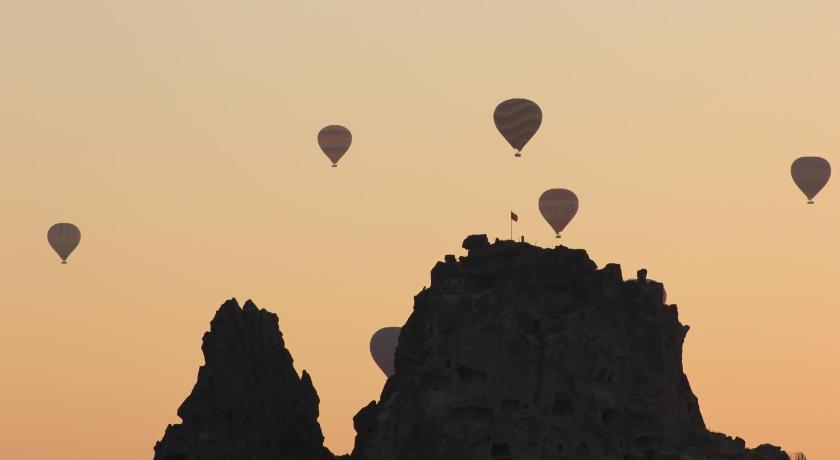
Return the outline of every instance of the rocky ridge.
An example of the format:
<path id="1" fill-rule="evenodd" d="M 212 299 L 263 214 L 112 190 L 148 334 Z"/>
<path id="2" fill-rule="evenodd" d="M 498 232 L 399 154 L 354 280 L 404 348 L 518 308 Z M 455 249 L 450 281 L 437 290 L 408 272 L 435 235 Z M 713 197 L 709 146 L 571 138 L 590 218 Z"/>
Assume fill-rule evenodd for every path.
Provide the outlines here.
<path id="1" fill-rule="evenodd" d="M 600 270 L 584 251 L 561 247 L 546 249 L 511 241 L 498 241 L 491 245 L 485 235 L 472 235 L 464 241 L 467 257 L 448 256 L 431 271 L 431 286 L 415 297 L 414 310 L 401 332 L 395 358 L 396 374 L 388 379 L 380 399 L 361 410 L 354 420 L 358 434 L 352 458 L 362 460 L 496 459 L 500 460 L 573 459 L 594 458 L 607 460 L 646 459 L 678 460 L 745 459 L 788 460 L 781 449 L 768 445 L 746 450 L 743 440 L 709 432 L 682 366 L 682 346 L 689 328 L 679 323 L 676 305 L 663 305 L 663 284 L 647 281 L 645 270 L 638 273 L 639 281 L 624 281 L 620 266 L 610 263 Z"/>
<path id="2" fill-rule="evenodd" d="M 432 269 L 430 286 L 415 297 L 414 311 L 402 329 L 395 356 L 396 373 L 387 380 L 379 401 L 372 402 L 353 418 L 357 434 L 352 460 L 789 460 L 782 450 L 770 444 L 747 450 L 743 440 L 708 431 L 682 366 L 682 346 L 689 328 L 679 322 L 677 306 L 663 304 L 664 285 L 646 279 L 646 271 L 638 271 L 637 280 L 625 281 L 620 266 L 611 263 L 599 269 L 584 251 L 562 247 L 547 249 L 512 241 L 489 242 L 484 234 L 466 238 L 467 257 L 447 256 Z M 218 312 L 202 345 L 207 364 L 201 368 L 195 389 L 178 411 L 184 423 L 168 427 L 163 440 L 157 444 L 155 460 L 318 460 L 333 458 L 325 448 L 317 421 L 318 399 L 307 372 L 298 378 L 277 326 L 277 317 L 247 302 L 242 310 L 230 300 Z"/>
<path id="3" fill-rule="evenodd" d="M 306 371 L 299 377 L 294 368 L 292 358 L 285 346 L 276 315 L 258 308 L 249 300 L 241 308 L 234 298 L 221 306 L 211 323 L 211 330 L 204 335 L 202 347 L 206 365 L 199 367 L 197 382 L 191 393 L 177 410 L 182 424 L 168 426 L 162 440 L 155 445 L 154 460 L 334 460 L 333 456 L 323 445 L 324 438 L 317 420 L 319 413 L 319 398 Z"/>

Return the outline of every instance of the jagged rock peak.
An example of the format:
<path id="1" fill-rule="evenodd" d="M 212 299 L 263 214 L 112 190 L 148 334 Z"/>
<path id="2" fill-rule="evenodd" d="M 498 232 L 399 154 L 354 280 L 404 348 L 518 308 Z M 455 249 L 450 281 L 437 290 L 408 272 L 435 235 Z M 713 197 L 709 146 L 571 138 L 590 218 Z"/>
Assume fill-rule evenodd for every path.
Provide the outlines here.
<path id="1" fill-rule="evenodd" d="M 488 242 L 486 235 L 471 235 L 463 241 L 468 257 L 447 256 L 432 269 L 431 286 L 415 296 L 414 310 L 400 334 L 395 356 L 396 374 L 387 380 L 379 402 L 372 402 L 353 418 L 357 434 L 353 456 L 354 460 L 517 460 L 594 458 L 604 460 L 789 460 L 779 448 L 768 445 L 746 450 L 743 440 L 708 432 L 682 365 L 682 346 L 689 327 L 680 324 L 676 305 L 663 305 L 663 284 L 625 281 L 617 263 L 599 269 L 584 251 L 559 246 L 550 250 L 514 241 Z M 646 270 L 637 274 L 645 280 Z"/>
<path id="2" fill-rule="evenodd" d="M 323 436 L 317 420 L 319 412 L 319 398 L 306 371 L 299 377 L 293 366 L 293 360 L 284 343 L 277 315 L 259 308 L 248 299 L 241 309 L 235 298 L 222 304 L 211 322 L 210 332 L 204 333 L 202 346 L 205 362 L 199 369 L 197 381 L 191 393 L 177 411 L 183 423 L 168 426 L 162 440 L 155 445 L 155 460 L 325 460 L 334 458 L 323 445 Z"/>

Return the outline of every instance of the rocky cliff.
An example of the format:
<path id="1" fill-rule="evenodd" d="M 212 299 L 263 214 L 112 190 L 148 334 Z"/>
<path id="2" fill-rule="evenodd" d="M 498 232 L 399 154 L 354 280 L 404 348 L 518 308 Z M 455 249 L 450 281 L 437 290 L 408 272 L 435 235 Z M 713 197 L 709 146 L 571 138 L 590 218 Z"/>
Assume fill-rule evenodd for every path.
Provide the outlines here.
<path id="1" fill-rule="evenodd" d="M 400 334 L 395 357 L 396 373 L 387 380 L 379 402 L 372 402 L 353 418 L 357 434 L 352 460 L 789 460 L 779 448 L 768 445 L 746 450 L 743 440 L 708 432 L 682 366 L 682 345 L 689 328 L 679 322 L 677 307 L 664 304 L 664 285 L 646 279 L 646 272 L 640 269 L 635 280 L 625 281 L 619 265 L 609 264 L 599 270 L 584 251 L 565 248 L 546 249 L 511 241 L 489 242 L 484 235 L 472 235 L 464 241 L 467 257 L 447 256 L 431 270 L 431 286 L 416 295 L 414 310 Z M 241 310 L 233 299 L 221 307 L 203 340 L 205 362 L 193 391 L 177 412 L 184 423 L 168 427 L 163 439 L 155 447 L 155 460 L 332 460 L 318 425 L 318 397 L 306 372 L 299 378 L 279 331 L 277 317 L 247 302 Z"/>
<path id="2" fill-rule="evenodd" d="M 241 308 L 234 298 L 222 305 L 212 321 L 210 332 L 204 334 L 202 348 L 206 364 L 199 368 L 197 384 L 177 411 L 184 423 L 167 427 L 163 439 L 155 445 L 155 460 L 329 460 L 334 458 L 323 445 L 323 436 L 318 422 L 319 398 L 306 371 L 299 377 L 293 366 L 293 360 L 285 346 L 276 315 L 256 307 L 250 300 Z"/>
<path id="3" fill-rule="evenodd" d="M 679 323 L 676 305 L 663 305 L 663 285 L 647 281 L 642 270 L 637 281 L 624 281 L 620 266 L 610 263 L 600 270 L 584 251 L 565 248 L 544 249 L 527 244 L 497 240 L 492 246 L 484 235 L 474 235 L 463 241 L 468 257 L 448 256 L 431 271 L 431 286 L 415 296 L 414 311 L 402 329 L 396 353 L 396 374 L 387 380 L 379 402 L 373 402 L 354 417 L 357 435 L 353 458 L 359 460 L 424 460 L 639 459 L 685 460 L 750 459 L 788 460 L 780 449 L 766 444 L 754 450 L 745 449 L 743 440 L 708 432 L 682 366 L 682 345 L 689 328 Z"/>

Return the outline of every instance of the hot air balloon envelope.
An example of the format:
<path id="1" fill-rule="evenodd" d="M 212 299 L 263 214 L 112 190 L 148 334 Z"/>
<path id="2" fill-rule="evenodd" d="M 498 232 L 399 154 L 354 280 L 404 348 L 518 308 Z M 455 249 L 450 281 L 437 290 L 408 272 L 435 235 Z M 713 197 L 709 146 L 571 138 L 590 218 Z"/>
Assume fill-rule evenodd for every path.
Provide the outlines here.
<path id="1" fill-rule="evenodd" d="M 335 168 L 339 160 L 348 150 L 352 141 L 352 135 L 348 129 L 339 125 L 330 125 L 322 128 L 318 135 L 318 143 L 322 150 L 332 162 Z"/>
<path id="2" fill-rule="evenodd" d="M 542 113 L 540 107 L 535 103 L 526 99 L 509 99 L 499 104 L 494 111 L 494 121 L 497 128 L 502 135 L 507 141 L 516 151 L 516 156 L 520 156 L 520 152 L 538 130 L 542 121 Z"/>
<path id="3" fill-rule="evenodd" d="M 395 371 L 394 357 L 401 328 L 399 327 L 386 327 L 375 332 L 370 341 L 370 352 L 375 362 L 387 377 L 394 375 Z"/>
<path id="4" fill-rule="evenodd" d="M 66 260 L 78 245 L 81 237 L 80 231 L 75 225 L 68 223 L 57 223 L 48 230 L 48 241 L 50 245 L 62 259 L 62 263 L 66 263 Z"/>
<path id="5" fill-rule="evenodd" d="M 544 192 L 539 199 L 539 208 L 541 213 L 545 219 L 553 229 L 559 239 L 559 233 L 564 229 L 577 213 L 579 204 L 577 196 L 569 190 L 565 189 L 551 189 Z"/>
<path id="6" fill-rule="evenodd" d="M 791 167 L 791 174 L 795 183 L 806 196 L 812 205 L 813 199 L 827 183 L 831 174 L 831 168 L 829 162 L 823 158 L 819 157 L 800 157 L 794 161 Z"/>

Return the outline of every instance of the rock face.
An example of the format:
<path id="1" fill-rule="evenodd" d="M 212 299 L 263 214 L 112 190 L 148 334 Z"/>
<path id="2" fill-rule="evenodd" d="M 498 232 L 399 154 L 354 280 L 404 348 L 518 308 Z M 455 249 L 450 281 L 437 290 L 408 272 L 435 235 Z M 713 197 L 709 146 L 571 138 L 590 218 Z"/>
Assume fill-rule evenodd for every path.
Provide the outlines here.
<path id="1" fill-rule="evenodd" d="M 334 458 L 323 445 L 323 436 L 317 420 L 319 400 L 310 378 L 305 370 L 300 378 L 293 366 L 293 359 L 285 347 L 276 315 L 256 307 L 250 300 L 241 308 L 233 298 L 223 304 L 211 322 L 211 330 L 204 335 L 202 349 L 206 364 L 199 369 L 197 382 L 192 392 L 177 411 L 184 423 L 167 427 L 163 439 L 155 445 L 155 460 L 324 460 Z"/>
<path id="2" fill-rule="evenodd" d="M 664 285 L 648 279 L 646 270 L 637 271 L 637 280 L 624 281 L 619 265 L 610 264 L 599 270 L 584 251 L 561 247 L 545 249 L 510 241 L 489 242 L 485 235 L 472 235 L 463 242 L 469 256 L 458 258 L 450 254 L 431 271 L 432 284 L 415 297 L 414 311 L 401 331 L 395 357 L 396 374 L 388 378 L 378 403 L 373 401 L 353 418 L 357 434 L 352 460 L 790 460 L 777 446 L 765 445 L 746 450 L 743 440 L 708 431 L 682 366 L 682 345 L 689 327 L 679 323 L 676 305 L 664 305 Z M 319 399 L 307 372 L 298 377 L 278 327 L 278 317 L 247 302 L 242 308 L 232 299 L 221 306 L 202 342 L 206 364 L 199 369 L 197 385 L 177 411 L 184 423 L 168 427 L 162 440 L 155 445 L 155 460 L 335 460 L 325 447 L 317 420 Z"/>
<path id="3" fill-rule="evenodd" d="M 672 460 L 789 460 L 779 448 L 765 444 L 753 450 L 745 449 L 743 440 L 708 432 L 682 366 L 682 347 L 688 328 L 680 323 L 675 305 L 663 305 L 663 285 L 645 280 L 646 271 L 638 272 L 639 281 L 624 281 L 619 265 L 610 264 L 599 270 L 584 251 L 565 248 L 543 249 L 528 244 L 497 240 L 492 246 L 483 235 L 473 235 L 463 241 L 468 257 L 448 256 L 431 271 L 431 286 L 415 297 L 414 311 L 402 329 L 396 353 L 396 374 L 388 379 L 380 399 L 361 410 L 353 420 L 358 434 L 352 457 L 357 460 L 525 460 L 537 459 Z"/>

